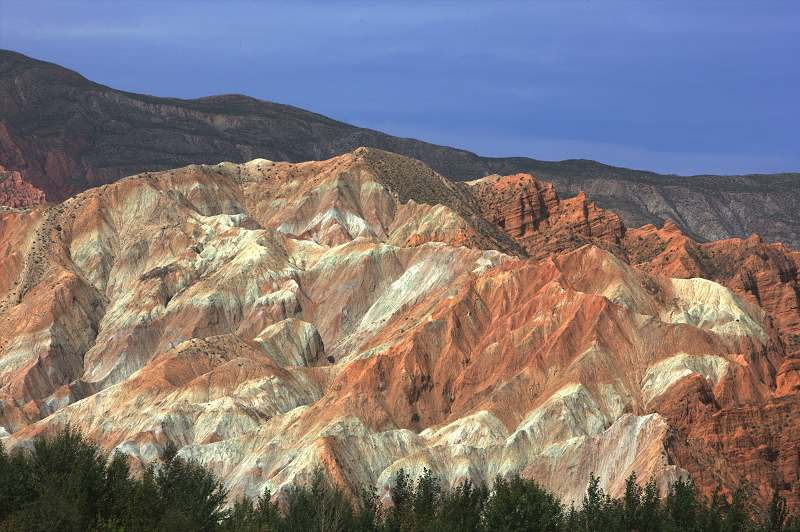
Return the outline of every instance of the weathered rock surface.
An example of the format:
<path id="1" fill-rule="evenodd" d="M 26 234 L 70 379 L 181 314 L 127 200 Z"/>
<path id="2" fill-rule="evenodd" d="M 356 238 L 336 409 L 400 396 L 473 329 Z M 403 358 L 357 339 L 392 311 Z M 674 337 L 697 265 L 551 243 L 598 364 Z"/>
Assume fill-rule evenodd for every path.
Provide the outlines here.
<path id="1" fill-rule="evenodd" d="M 234 493 L 256 494 L 268 485 L 273 492 L 308 477 L 319 464 L 345 487 L 365 482 L 384 488 L 401 467 L 415 475 L 427 466 L 449 484 L 468 477 L 480 482 L 514 472 L 534 477 L 568 501 L 580 498 L 592 471 L 617 495 L 631 471 L 664 484 L 689 473 L 706 489 L 729 488 L 747 477 L 766 499 L 777 486 L 793 505 L 800 503 L 797 455 L 800 397 L 792 338 L 799 317 L 789 295 L 796 285 L 796 253 L 752 240 L 697 244 L 671 228 L 625 229 L 618 217 L 581 197 L 560 200 L 551 185 L 526 175 L 491 177 L 469 184 L 449 182 L 418 161 L 363 147 L 329 160 L 295 164 L 256 160 L 140 174 L 82 193 L 57 205 L 0 213 L 0 423 L 6 445 L 25 445 L 33 437 L 71 422 L 107 448 L 127 453 L 135 464 L 156 459 L 168 441 L 221 474 Z M 748 271 L 767 272 L 753 283 L 742 285 Z"/>
<path id="2" fill-rule="evenodd" d="M 614 167 L 588 160 L 542 161 L 526 158 L 487 158 L 462 150 L 392 136 L 342 123 L 307 111 L 239 95 L 216 96 L 191 100 L 146 96 L 119 91 L 91 82 L 74 72 L 9 51 L 0 51 L 0 164 L 23 173 L 26 179 L 56 202 L 78 192 L 142 171 L 162 170 L 194 163 L 242 162 L 259 157 L 293 162 L 328 158 L 366 145 L 420 159 L 441 174 L 456 180 L 473 179 L 492 174 L 532 173 L 553 183 L 564 199 L 584 192 L 602 207 L 615 210 L 630 228 L 648 223 L 659 225 L 670 218 L 687 234 L 707 240 L 759 234 L 767 241 L 777 241 L 800 248 L 800 221 L 795 210 L 800 201 L 800 174 L 685 177 Z"/>
<path id="3" fill-rule="evenodd" d="M 29 208 L 40 204 L 45 201 L 45 196 L 43 192 L 24 180 L 19 172 L 13 171 L 7 171 L 0 165 L 0 208 L 4 207 L 13 208 Z"/>
<path id="4" fill-rule="evenodd" d="M 616 214 L 599 208 L 582 193 L 565 200 L 559 198 L 552 183 L 539 181 L 530 174 L 517 174 L 510 176 L 492 176 L 469 182 L 470 190 L 479 202 L 481 211 L 486 218 L 503 229 L 510 236 L 519 242 L 531 256 L 540 258 L 569 249 L 573 249 L 590 243 L 618 253 L 626 228 Z"/>
<path id="5" fill-rule="evenodd" d="M 719 282 L 734 290 L 740 297 L 764 308 L 781 330 L 787 353 L 800 357 L 800 266 L 800 252 L 792 250 L 780 243 L 768 244 L 756 235 L 743 239 L 731 239 L 707 243 L 698 243 L 687 237 L 672 222 L 667 222 L 660 230 L 650 225 L 628 231 L 624 244 L 630 262 L 643 270 L 681 278 L 701 277 Z"/>

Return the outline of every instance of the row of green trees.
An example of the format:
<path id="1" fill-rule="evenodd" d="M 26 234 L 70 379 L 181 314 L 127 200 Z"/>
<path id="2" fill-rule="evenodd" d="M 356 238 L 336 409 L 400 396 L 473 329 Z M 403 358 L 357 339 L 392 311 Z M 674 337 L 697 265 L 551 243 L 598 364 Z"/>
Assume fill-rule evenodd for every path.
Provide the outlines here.
<path id="1" fill-rule="evenodd" d="M 593 476 L 580 507 L 567 507 L 535 482 L 517 477 L 497 479 L 490 490 L 467 482 L 447 491 L 428 470 L 415 480 L 400 471 L 391 490 L 392 505 L 384 504 L 373 491 L 365 490 L 356 501 L 328 482 L 320 471 L 308 486 L 297 487 L 273 502 L 268 491 L 257 500 L 241 499 L 229 504 L 223 484 L 209 471 L 196 463 L 179 458 L 174 447 L 168 448 L 161 463 L 148 467 L 141 476 L 133 476 L 121 454 L 110 458 L 76 432 L 68 428 L 54 437 L 38 440 L 31 450 L 7 454 L 0 444 L 0 530 L 7 531 L 379 531 L 434 531 L 438 532 L 503 531 L 698 531 L 721 532 L 746 531 L 800 531 L 800 522 L 787 516 L 785 501 L 776 495 L 769 507 L 760 511 L 752 505 L 746 489 L 740 489 L 729 498 L 717 495 L 706 500 L 690 481 L 677 481 L 663 497 L 653 482 L 641 487 L 633 474 L 628 480 L 624 496 L 615 499 L 603 493 L 597 478 Z"/>

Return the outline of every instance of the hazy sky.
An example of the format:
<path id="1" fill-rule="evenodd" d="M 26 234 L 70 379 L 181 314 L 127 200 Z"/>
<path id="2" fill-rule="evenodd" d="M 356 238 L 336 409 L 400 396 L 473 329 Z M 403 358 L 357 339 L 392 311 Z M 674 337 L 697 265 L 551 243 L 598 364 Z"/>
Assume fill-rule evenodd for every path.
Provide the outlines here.
<path id="1" fill-rule="evenodd" d="M 0 46 L 64 65 L 111 87 L 163 96 L 195 97 L 221 93 L 243 93 L 312 110 L 341 120 L 391 133 L 469 149 L 484 155 L 522 155 L 545 159 L 590 158 L 613 164 L 676 173 L 782 171 L 800 171 L 800 2 L 601 1 L 581 2 L 370 2 L 142 1 L 0 1 Z"/>

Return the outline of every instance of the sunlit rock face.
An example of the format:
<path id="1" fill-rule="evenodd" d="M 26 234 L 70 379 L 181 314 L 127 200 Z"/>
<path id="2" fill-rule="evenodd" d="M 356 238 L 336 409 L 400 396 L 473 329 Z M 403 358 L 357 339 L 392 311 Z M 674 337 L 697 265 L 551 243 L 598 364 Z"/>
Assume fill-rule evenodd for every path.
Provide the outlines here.
<path id="1" fill-rule="evenodd" d="M 745 300 L 761 307 L 768 312 L 779 328 L 788 352 L 794 356 L 800 356 L 800 276 L 797 271 L 800 266 L 800 252 L 792 250 L 781 244 L 766 244 L 756 235 L 743 239 L 730 239 L 707 243 L 698 243 L 685 236 L 674 224 L 668 222 L 660 229 L 649 225 L 630 231 L 626 234 L 625 245 L 631 263 L 644 270 L 682 278 L 699 277 L 715 280 L 729 287 Z"/>
<path id="2" fill-rule="evenodd" d="M 523 246 L 532 257 L 541 258 L 589 243 L 614 251 L 619 251 L 621 241 L 625 234 L 625 228 L 619 217 L 611 211 L 600 209 L 582 193 L 565 200 L 559 198 L 552 183 L 542 181 L 529 174 L 517 174 L 509 176 L 493 175 L 467 183 L 485 217 L 503 229 Z"/>
<path id="3" fill-rule="evenodd" d="M 257 160 L 141 174 L 81 194 L 58 205 L 0 214 L 0 435 L 8 446 L 26 445 L 34 437 L 69 424 L 140 465 L 158 458 L 167 442 L 218 472 L 235 494 L 257 495 L 267 486 L 274 492 L 308 479 L 320 465 L 346 489 L 367 483 L 385 491 L 400 468 L 414 475 L 428 468 L 450 485 L 467 478 L 480 482 L 515 473 L 536 479 L 568 501 L 579 500 L 592 472 L 612 494 L 620 494 L 631 471 L 662 486 L 690 474 L 706 489 L 729 488 L 746 477 L 765 499 L 778 486 L 794 505 L 798 503 L 798 367 L 797 253 L 749 240 L 698 244 L 669 228 L 626 229 L 613 213 L 597 208 L 584 196 L 561 201 L 549 184 L 525 174 L 454 184 L 413 159 L 362 147 L 332 160 L 294 164 Z"/>

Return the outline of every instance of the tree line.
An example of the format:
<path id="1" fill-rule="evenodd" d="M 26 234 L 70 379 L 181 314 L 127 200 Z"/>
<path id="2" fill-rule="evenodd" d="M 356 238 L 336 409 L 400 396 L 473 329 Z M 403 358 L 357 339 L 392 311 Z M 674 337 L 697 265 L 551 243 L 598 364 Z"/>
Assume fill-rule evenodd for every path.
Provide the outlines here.
<path id="1" fill-rule="evenodd" d="M 380 500 L 373 489 L 362 489 L 359 497 L 350 496 L 329 481 L 319 470 L 308 485 L 295 487 L 275 498 L 267 491 L 256 500 L 243 498 L 230 502 L 225 487 L 213 473 L 196 462 L 178 457 L 176 448 L 168 445 L 160 462 L 147 467 L 141 475 L 132 475 L 123 454 L 109 456 L 69 427 L 55 435 L 35 441 L 31 449 L 7 453 L 0 443 L 0 531 L 97 531 L 114 532 L 159 531 L 257 532 L 266 531 L 355 531 L 410 532 L 557 531 L 612 532 L 618 531 L 661 532 L 685 531 L 712 532 L 762 531 L 767 532 L 800 532 L 800 520 L 788 515 L 785 500 L 776 494 L 767 508 L 756 508 L 746 486 L 738 489 L 728 498 L 718 492 L 707 499 L 690 480 L 678 480 L 662 495 L 652 481 L 642 486 L 633 474 L 627 479 L 625 493 L 616 499 L 603 492 L 596 477 L 592 476 L 581 504 L 567 507 L 555 496 L 533 481 L 516 476 L 496 479 L 490 489 L 467 481 L 447 490 L 428 469 L 415 480 L 400 470 L 391 489 L 391 505 Z"/>

